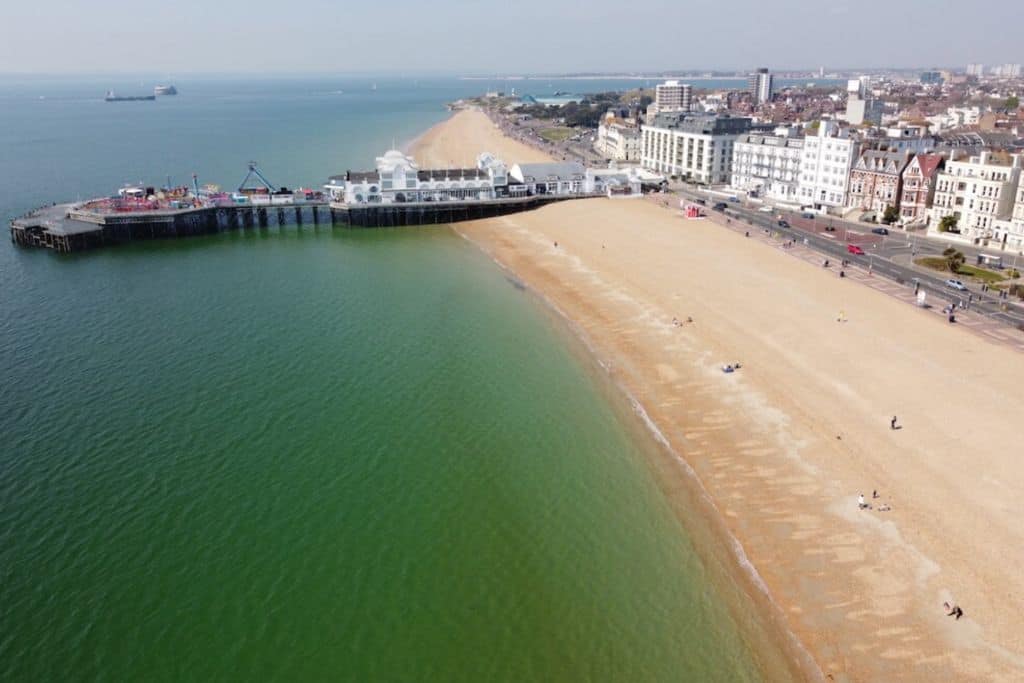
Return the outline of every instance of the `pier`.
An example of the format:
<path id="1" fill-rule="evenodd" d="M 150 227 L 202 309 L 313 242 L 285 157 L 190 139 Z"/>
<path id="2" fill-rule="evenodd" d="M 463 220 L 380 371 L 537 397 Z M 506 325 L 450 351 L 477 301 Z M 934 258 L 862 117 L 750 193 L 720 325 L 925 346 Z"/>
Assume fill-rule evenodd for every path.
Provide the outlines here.
<path id="1" fill-rule="evenodd" d="M 372 228 L 442 224 L 489 218 L 533 209 L 552 202 L 603 196 L 635 196 L 641 193 L 641 182 L 625 171 L 586 169 L 577 163 L 515 164 L 510 168 L 488 153 L 480 154 L 476 168 L 423 170 L 398 150 L 390 150 L 380 157 L 375 171 L 352 172 L 330 177 L 324 191 L 277 188 L 264 177 L 254 161 L 249 163 L 247 175 L 236 192 L 227 193 L 212 185 L 201 188 L 195 175 L 190 186 L 161 188 L 126 185 L 114 196 L 38 208 L 10 222 L 11 240 L 16 244 L 68 253 L 142 240 L 181 238 L 235 229 L 306 224 Z M 260 187 L 247 187 L 249 181 L 258 181 Z"/>
<path id="2" fill-rule="evenodd" d="M 59 204 L 34 210 L 25 216 L 14 219 L 10 225 L 11 239 L 15 244 L 26 247 L 48 248 L 61 253 L 75 252 L 144 240 L 179 238 L 210 234 L 236 229 L 307 224 L 354 228 L 372 228 L 442 224 L 488 218 L 536 208 L 549 203 L 602 194 L 542 195 L 481 201 L 346 205 L 338 203 L 310 202 L 302 204 L 226 206 L 122 213 L 98 213 L 82 209 L 80 204 Z"/>
<path id="3" fill-rule="evenodd" d="M 59 204 L 35 210 L 10 222 L 11 241 L 20 246 L 46 248 L 63 253 L 79 251 L 143 240 L 176 238 L 210 234 L 232 229 L 288 225 L 317 224 L 330 221 L 329 205 L 326 201 L 291 205 L 258 205 L 224 206 L 118 213 L 101 213 L 85 210 L 79 204 Z"/>

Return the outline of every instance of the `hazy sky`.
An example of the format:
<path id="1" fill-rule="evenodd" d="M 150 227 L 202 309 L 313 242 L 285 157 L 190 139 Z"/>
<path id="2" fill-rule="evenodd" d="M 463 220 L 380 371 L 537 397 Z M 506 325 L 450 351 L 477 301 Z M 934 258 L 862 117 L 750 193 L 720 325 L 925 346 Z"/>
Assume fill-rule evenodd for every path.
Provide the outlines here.
<path id="1" fill-rule="evenodd" d="M 615 0 L 521 0 L 509 2 L 466 0 L 302 0 L 296 3 L 277 0 L 5 0 L 0 20 L 0 72 L 141 72 L 175 74 L 191 72 L 420 72 L 493 73 L 650 70 L 700 68 L 746 69 L 760 64 L 777 69 L 807 67 L 961 66 L 967 63 L 1024 62 L 1024 0 L 1001 0 L 973 5 L 953 0 Z"/>

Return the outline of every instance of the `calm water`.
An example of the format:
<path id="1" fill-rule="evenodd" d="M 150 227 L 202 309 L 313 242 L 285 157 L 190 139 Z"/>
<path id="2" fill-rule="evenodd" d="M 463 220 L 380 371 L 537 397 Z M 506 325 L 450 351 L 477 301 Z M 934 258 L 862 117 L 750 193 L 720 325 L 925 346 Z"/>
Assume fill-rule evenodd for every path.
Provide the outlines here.
<path id="1" fill-rule="evenodd" d="M 0 674 L 2 680 L 630 680 L 758 680 L 750 645 L 695 553 L 677 514 L 655 481 L 646 447 L 552 316 L 489 261 L 444 228 L 352 232 L 310 227 L 228 233 L 178 242 L 151 243 L 68 257 L 0 245 Z M 365 83 L 308 81 L 180 82 L 175 102 L 98 104 L 84 95 L 108 84 L 8 83 L 0 88 L 0 211 L 10 215 L 47 200 L 107 191 L 123 180 L 200 172 L 228 185 L 254 157 L 273 175 L 312 183 L 337 170 L 368 165 L 393 136 L 405 140 L 443 116 L 442 102 L 480 87 L 458 81 Z"/>

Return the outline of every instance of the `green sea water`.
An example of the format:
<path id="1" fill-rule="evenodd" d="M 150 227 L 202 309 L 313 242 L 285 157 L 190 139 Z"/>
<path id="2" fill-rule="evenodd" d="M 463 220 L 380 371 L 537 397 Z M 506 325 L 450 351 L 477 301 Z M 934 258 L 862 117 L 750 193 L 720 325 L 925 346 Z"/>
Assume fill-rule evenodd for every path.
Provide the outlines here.
<path id="1" fill-rule="evenodd" d="M 0 681 L 340 680 L 360 681 L 761 681 L 753 634 L 729 584 L 699 559 L 679 509 L 651 464 L 652 446 L 560 323 L 535 296 L 445 227 L 359 231 L 307 226 L 250 230 L 66 256 L 0 246 Z"/>

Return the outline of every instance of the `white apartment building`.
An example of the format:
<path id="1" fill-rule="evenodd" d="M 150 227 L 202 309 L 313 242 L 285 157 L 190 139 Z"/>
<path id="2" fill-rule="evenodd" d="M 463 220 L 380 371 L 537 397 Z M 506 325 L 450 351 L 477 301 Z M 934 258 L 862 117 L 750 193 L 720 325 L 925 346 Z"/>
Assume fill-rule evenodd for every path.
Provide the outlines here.
<path id="1" fill-rule="evenodd" d="M 692 86 L 688 84 L 683 84 L 676 80 L 669 80 L 664 83 L 657 85 L 655 89 L 655 99 L 656 111 L 690 111 L 692 106 Z"/>
<path id="2" fill-rule="evenodd" d="M 658 113 L 650 124 L 641 127 L 641 163 L 643 167 L 669 176 L 675 176 L 703 184 L 726 184 L 730 180 L 733 145 L 736 138 L 750 130 L 751 120 L 747 118 L 681 113 Z"/>
<path id="3" fill-rule="evenodd" d="M 821 121 L 816 135 L 807 135 L 803 145 L 798 186 L 798 198 L 802 204 L 812 206 L 818 210 L 845 206 L 848 181 L 851 168 L 859 152 L 859 143 L 850 137 L 847 129 L 841 128 L 833 121 Z"/>
<path id="4" fill-rule="evenodd" d="M 1010 218 L 1005 220 L 1000 220 L 995 222 L 992 239 L 998 245 L 1004 249 L 1019 253 L 1024 253 L 1024 176 L 1019 182 L 1015 200 Z"/>
<path id="5" fill-rule="evenodd" d="M 733 146 L 733 155 L 730 185 L 737 190 L 756 193 L 765 198 L 783 202 L 799 202 L 798 188 L 804 140 L 791 128 L 782 127 L 776 129 L 772 135 L 749 133 L 739 136 Z"/>
<path id="6" fill-rule="evenodd" d="M 640 131 L 636 126 L 626 124 L 616 119 L 605 119 L 599 126 L 593 146 L 596 152 L 611 160 L 618 161 L 640 161 L 641 140 Z"/>
<path id="7" fill-rule="evenodd" d="M 995 154 L 986 150 L 979 155 L 965 159 L 947 162 L 945 170 L 937 176 L 935 194 L 932 207 L 928 212 L 929 219 L 928 233 L 977 244 L 1009 240 L 1009 233 L 1015 232 L 1012 221 L 1015 211 L 1015 200 L 1018 199 L 1022 160 L 1020 155 Z M 956 232 L 939 233 L 939 225 L 942 218 L 951 215 L 958 216 Z"/>

